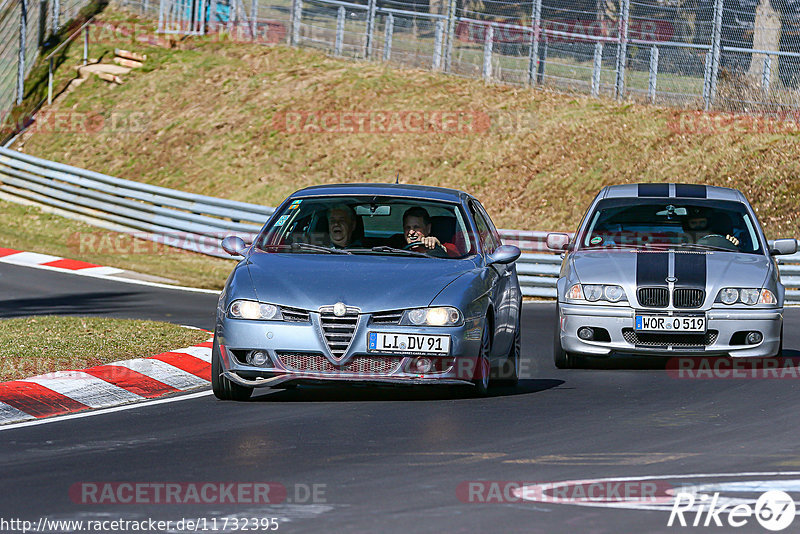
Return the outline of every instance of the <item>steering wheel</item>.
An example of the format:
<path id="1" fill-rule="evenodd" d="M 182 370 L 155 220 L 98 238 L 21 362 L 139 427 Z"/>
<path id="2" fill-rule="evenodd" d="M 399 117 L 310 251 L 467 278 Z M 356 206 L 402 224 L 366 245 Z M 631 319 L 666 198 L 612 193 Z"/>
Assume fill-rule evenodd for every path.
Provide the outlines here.
<path id="1" fill-rule="evenodd" d="M 417 241 L 406 244 L 403 248 L 403 250 L 409 250 L 419 246 L 425 247 L 424 243 L 420 241 Z"/>
<path id="2" fill-rule="evenodd" d="M 737 246 L 725 237 L 719 234 L 709 234 L 697 240 L 697 244 L 704 245 L 708 245 L 731 250 L 738 250 Z"/>

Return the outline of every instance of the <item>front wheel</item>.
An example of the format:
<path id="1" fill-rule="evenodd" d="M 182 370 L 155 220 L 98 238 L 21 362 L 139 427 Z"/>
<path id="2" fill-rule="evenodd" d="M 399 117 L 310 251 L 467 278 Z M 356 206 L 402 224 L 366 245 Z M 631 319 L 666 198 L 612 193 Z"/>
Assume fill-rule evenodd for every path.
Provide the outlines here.
<path id="1" fill-rule="evenodd" d="M 212 390 L 215 396 L 221 400 L 228 400 L 243 401 L 249 399 L 252 393 L 253 389 L 236 384 L 231 381 L 222 375 L 222 367 L 220 350 L 216 335 L 212 346 L 211 369 L 211 376 Z"/>
<path id="2" fill-rule="evenodd" d="M 554 330 L 553 353 L 555 366 L 559 369 L 571 369 L 577 367 L 577 356 L 564 350 L 561 343 L 560 334 L 560 312 L 557 304 L 556 311 L 556 318 Z"/>
<path id="3" fill-rule="evenodd" d="M 502 387 L 517 387 L 519 380 L 519 373 L 521 354 L 521 330 L 519 320 L 517 323 L 513 342 L 506 360 L 499 369 L 499 376 L 494 383 Z"/>
<path id="4" fill-rule="evenodd" d="M 487 324 L 483 330 L 480 349 L 478 353 L 472 381 L 474 387 L 473 392 L 476 396 L 483 397 L 488 396 L 491 371 L 490 367 L 489 356 L 491 344 L 490 343 L 490 337 Z"/>

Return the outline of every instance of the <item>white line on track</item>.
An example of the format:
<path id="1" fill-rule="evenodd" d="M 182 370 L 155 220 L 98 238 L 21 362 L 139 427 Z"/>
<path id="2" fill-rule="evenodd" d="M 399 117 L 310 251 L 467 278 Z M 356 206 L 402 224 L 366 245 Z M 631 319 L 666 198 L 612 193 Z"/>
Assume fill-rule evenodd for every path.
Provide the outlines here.
<path id="1" fill-rule="evenodd" d="M 27 421 L 0 426 L 0 432 L 23 427 L 34 426 L 64 421 L 72 419 L 76 419 L 141 408 L 155 405 L 194 399 L 201 397 L 208 396 L 214 393 L 210 390 L 206 390 L 200 392 L 187 394 L 158 400 L 137 402 L 132 404 L 102 409 L 86 412 L 81 412 L 31 421 Z"/>
<path id="2" fill-rule="evenodd" d="M 201 293 L 215 294 L 219 294 L 220 290 L 214 290 L 173 285 L 126 278 L 115 276 L 110 276 L 93 272 L 80 272 L 88 269 L 70 270 L 43 265 L 27 264 L 20 264 L 0 257 L 0 263 L 7 263 L 30 268 L 39 269 L 88 277 L 103 279 L 111 281 L 167 289 Z"/>

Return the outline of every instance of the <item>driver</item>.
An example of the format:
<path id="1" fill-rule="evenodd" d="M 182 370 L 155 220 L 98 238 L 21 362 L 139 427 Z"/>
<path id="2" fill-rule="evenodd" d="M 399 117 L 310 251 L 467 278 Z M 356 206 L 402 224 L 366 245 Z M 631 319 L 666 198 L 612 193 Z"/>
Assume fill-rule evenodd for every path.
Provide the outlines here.
<path id="1" fill-rule="evenodd" d="M 329 236 L 331 243 L 335 248 L 342 248 L 359 244 L 357 240 L 352 240 L 353 234 L 356 227 L 356 214 L 350 206 L 344 204 L 340 204 L 331 207 L 328 211 L 327 215 Z"/>
<path id="2" fill-rule="evenodd" d="M 715 214 L 714 225 L 709 219 L 709 215 L 705 210 L 696 207 L 690 209 L 683 223 L 684 230 L 695 244 L 702 239 L 714 236 L 719 235 L 734 245 L 739 245 L 739 239 L 732 235 L 732 231 L 719 221 L 728 222 L 728 227 L 730 225 L 726 215 L 722 213 Z"/>
<path id="3" fill-rule="evenodd" d="M 403 216 L 403 232 L 407 243 L 406 248 L 416 252 L 422 252 L 441 257 L 453 256 L 455 251 L 455 246 L 450 244 L 442 244 L 438 238 L 431 235 L 431 221 L 428 213 L 422 206 L 417 206 L 407 209 Z"/>

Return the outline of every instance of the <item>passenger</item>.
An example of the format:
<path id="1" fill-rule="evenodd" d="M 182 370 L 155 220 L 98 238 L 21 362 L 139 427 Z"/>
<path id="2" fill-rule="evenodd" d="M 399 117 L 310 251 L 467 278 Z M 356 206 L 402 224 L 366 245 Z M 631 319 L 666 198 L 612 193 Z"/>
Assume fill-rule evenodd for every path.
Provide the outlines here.
<path id="1" fill-rule="evenodd" d="M 431 220 L 427 211 L 419 206 L 408 208 L 403 216 L 403 231 L 406 242 L 406 248 L 418 252 L 422 252 L 439 257 L 456 257 L 460 256 L 456 246 L 450 243 L 441 243 L 439 239 L 431 234 Z"/>
<path id="2" fill-rule="evenodd" d="M 331 245 L 337 248 L 343 248 L 353 246 L 360 246 L 359 240 L 353 240 L 353 234 L 357 225 L 356 215 L 352 207 L 344 204 L 340 204 L 331 207 L 328 211 L 327 219 L 328 221 L 328 229 Z"/>

